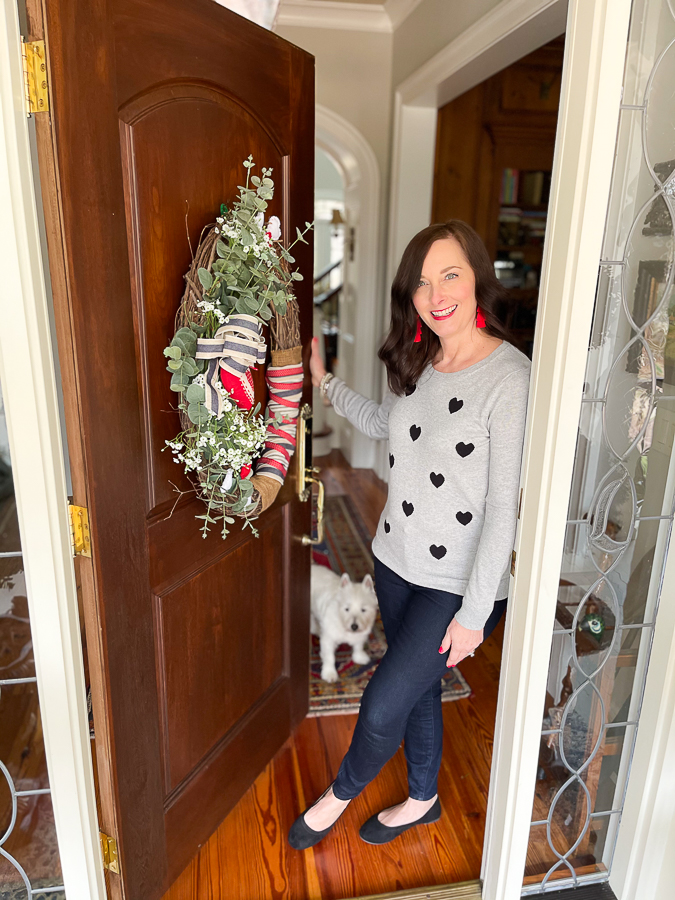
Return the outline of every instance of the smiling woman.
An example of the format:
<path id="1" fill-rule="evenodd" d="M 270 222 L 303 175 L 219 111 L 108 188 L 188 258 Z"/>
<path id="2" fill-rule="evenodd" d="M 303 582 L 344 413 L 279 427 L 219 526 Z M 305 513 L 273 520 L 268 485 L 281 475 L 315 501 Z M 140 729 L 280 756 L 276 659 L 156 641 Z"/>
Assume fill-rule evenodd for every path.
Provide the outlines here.
<path id="1" fill-rule="evenodd" d="M 390 388 L 396 394 L 415 384 L 432 359 L 438 371 L 456 371 L 476 362 L 509 336 L 498 314 L 506 292 L 495 277 L 494 269 L 482 240 L 472 228 L 461 220 L 451 220 L 446 223 L 432 225 L 419 232 L 409 243 L 404 253 L 391 289 L 391 328 L 378 354 L 387 367 Z M 438 357 L 443 339 L 462 335 L 466 338 L 458 343 L 459 357 L 453 360 Z"/>
<path id="2" fill-rule="evenodd" d="M 407 246 L 392 286 L 391 327 L 379 354 L 387 368 L 390 390 L 381 404 L 369 400 L 326 371 L 315 344 L 310 365 L 314 385 L 320 387 L 339 414 L 372 439 L 389 439 L 389 494 L 373 543 L 376 592 L 389 648 L 365 690 L 353 739 L 332 785 L 292 826 L 288 839 L 295 849 L 308 849 L 326 836 L 351 800 L 365 788 L 405 740 L 409 795 L 404 802 L 371 816 L 359 830 L 363 842 L 385 844 L 412 827 L 437 821 L 442 814 L 436 786 L 442 757 L 441 678 L 445 672 L 473 652 L 493 630 L 505 611 L 510 558 L 515 534 L 517 497 L 529 381 L 529 360 L 508 342 L 496 312 L 501 293 L 483 243 L 470 226 L 456 220 L 423 229 Z"/>

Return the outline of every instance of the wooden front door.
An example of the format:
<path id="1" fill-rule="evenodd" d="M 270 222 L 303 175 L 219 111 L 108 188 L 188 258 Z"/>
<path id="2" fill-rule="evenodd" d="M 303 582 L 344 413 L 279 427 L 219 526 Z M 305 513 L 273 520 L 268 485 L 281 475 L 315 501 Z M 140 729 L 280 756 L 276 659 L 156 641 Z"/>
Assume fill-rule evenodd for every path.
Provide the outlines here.
<path id="1" fill-rule="evenodd" d="M 280 216 L 285 238 L 313 217 L 313 59 L 307 53 L 208 0 L 30 0 L 28 38 L 46 37 L 52 110 L 36 120 L 75 504 L 89 507 L 93 559 L 79 561 L 92 687 L 103 830 L 117 838 L 122 877 L 110 876 L 112 893 L 133 900 L 158 898 L 245 791 L 306 712 L 308 697 L 309 552 L 299 538 L 310 529 L 310 508 L 296 499 L 295 460 L 278 500 L 259 520 L 259 539 L 235 526 L 225 542 L 215 530 L 203 541 L 195 516 L 203 510 L 193 495 L 176 496 L 190 486 L 163 447 L 180 429 L 162 351 L 171 338 L 185 274 L 202 230 L 236 194 L 245 174 L 242 163 L 251 153 L 258 168 L 272 166 L 276 189 L 270 212 Z M 303 344 L 307 349 L 311 333 L 311 246 L 299 245 L 295 259 L 306 280 L 299 285 Z"/>

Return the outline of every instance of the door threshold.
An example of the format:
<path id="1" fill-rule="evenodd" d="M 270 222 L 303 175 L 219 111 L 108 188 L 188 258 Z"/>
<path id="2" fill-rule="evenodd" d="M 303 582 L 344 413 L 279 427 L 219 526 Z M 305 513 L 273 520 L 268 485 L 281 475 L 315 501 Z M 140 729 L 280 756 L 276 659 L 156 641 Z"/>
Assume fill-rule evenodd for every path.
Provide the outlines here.
<path id="1" fill-rule="evenodd" d="M 480 882 L 477 880 L 450 885 L 427 887 L 382 893 L 355 898 L 351 900 L 481 900 L 482 896 Z"/>

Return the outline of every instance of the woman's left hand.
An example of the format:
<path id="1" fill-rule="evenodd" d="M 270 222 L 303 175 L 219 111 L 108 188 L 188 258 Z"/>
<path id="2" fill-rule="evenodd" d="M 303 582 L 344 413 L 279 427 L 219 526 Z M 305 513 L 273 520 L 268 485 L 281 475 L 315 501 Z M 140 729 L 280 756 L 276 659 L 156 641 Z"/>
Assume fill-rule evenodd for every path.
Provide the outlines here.
<path id="1" fill-rule="evenodd" d="M 465 628 L 454 619 L 450 622 L 438 652 L 445 653 L 450 647 L 450 652 L 447 662 L 447 667 L 453 667 L 466 657 L 472 654 L 483 641 L 483 629 L 477 630 L 472 630 Z"/>

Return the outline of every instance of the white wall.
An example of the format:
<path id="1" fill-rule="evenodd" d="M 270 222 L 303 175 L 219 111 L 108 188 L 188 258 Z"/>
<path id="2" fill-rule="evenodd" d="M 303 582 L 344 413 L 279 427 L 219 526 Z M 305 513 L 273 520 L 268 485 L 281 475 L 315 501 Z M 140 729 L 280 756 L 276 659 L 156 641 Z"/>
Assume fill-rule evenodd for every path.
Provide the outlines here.
<path id="1" fill-rule="evenodd" d="M 394 32 L 393 63 L 393 85 L 398 85 L 486 13 L 499 4 L 500 0 L 423 0 Z"/>
<path id="2" fill-rule="evenodd" d="M 361 132 L 374 151 L 383 176 L 387 173 L 389 157 L 391 99 L 392 83 L 391 64 L 393 35 L 387 34 L 287 26 L 279 25 L 276 30 L 279 35 L 314 55 L 316 62 L 316 102 L 339 114 Z"/>

